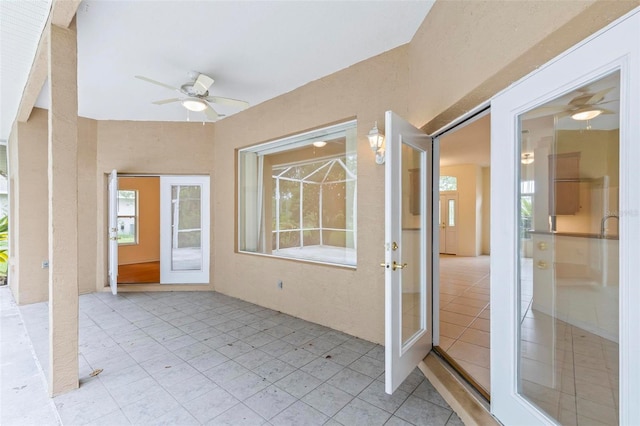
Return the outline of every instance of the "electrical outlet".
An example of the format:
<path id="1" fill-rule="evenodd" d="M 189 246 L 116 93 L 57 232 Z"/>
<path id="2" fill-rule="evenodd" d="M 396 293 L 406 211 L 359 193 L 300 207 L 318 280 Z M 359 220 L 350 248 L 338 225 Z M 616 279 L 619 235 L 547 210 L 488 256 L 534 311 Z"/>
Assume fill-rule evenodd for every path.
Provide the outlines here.
<path id="1" fill-rule="evenodd" d="M 283 288 L 283 282 L 284 281 L 280 280 L 278 282 L 278 288 L 281 289 Z"/>
<path id="2" fill-rule="evenodd" d="M 42 269 L 45 269 L 49 267 L 49 262 L 48 260 L 44 260 L 41 265 Z"/>

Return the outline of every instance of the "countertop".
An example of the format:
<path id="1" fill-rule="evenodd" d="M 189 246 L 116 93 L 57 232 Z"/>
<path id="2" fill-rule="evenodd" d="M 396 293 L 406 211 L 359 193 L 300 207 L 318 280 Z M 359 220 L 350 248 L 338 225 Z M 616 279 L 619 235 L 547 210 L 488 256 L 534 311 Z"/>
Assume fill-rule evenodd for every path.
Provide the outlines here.
<path id="1" fill-rule="evenodd" d="M 560 232 L 556 231 L 556 232 L 545 231 L 533 230 L 529 230 L 529 234 L 545 235 L 564 236 L 568 237 L 587 238 L 596 239 L 619 240 L 619 235 L 606 235 L 603 237 L 600 236 L 600 234 L 590 233 L 582 233 L 564 232 Z"/>

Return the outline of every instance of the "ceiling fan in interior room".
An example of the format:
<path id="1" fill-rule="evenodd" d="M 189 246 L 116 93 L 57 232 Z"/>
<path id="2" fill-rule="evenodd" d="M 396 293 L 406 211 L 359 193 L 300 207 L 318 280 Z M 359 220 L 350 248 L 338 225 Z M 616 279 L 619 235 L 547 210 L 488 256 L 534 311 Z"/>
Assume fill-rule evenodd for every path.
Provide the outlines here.
<path id="1" fill-rule="evenodd" d="M 615 87 L 611 87 L 595 92 L 591 92 L 585 89 L 577 89 L 581 93 L 571 99 L 564 105 L 554 105 L 538 107 L 525 114 L 525 119 L 531 119 L 545 116 L 554 115 L 560 118 L 569 116 L 575 120 L 581 121 L 586 120 L 590 120 L 602 114 L 615 114 L 616 112 L 612 110 L 604 108 L 603 106 L 610 103 L 619 101 L 617 99 L 605 100 L 606 95 Z"/>
<path id="2" fill-rule="evenodd" d="M 174 98 L 165 99 L 151 102 L 156 105 L 162 105 L 176 102 L 180 102 L 187 110 L 195 112 L 203 112 L 209 120 L 214 121 L 225 115 L 217 113 L 210 103 L 214 103 L 234 107 L 244 110 L 249 106 L 249 102 L 230 98 L 215 96 L 210 95 L 210 89 L 214 82 L 212 78 L 204 74 L 194 71 L 188 72 L 189 81 L 183 84 L 179 87 L 175 87 L 152 79 L 144 76 L 136 75 L 135 78 L 172 90 L 177 91 L 181 96 Z"/>

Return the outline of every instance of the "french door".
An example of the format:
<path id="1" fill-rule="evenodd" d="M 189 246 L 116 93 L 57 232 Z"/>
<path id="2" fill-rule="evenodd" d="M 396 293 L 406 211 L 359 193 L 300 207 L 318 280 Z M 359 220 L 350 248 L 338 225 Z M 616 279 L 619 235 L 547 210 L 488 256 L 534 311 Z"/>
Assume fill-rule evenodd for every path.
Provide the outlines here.
<path id="1" fill-rule="evenodd" d="M 210 234 L 210 181 L 208 176 L 160 176 L 160 227 L 158 231 L 160 235 L 160 284 L 209 284 Z M 108 193 L 108 280 L 113 294 L 117 294 L 118 260 L 118 172 L 114 170 L 109 174 Z M 135 226 L 139 226 L 138 221 L 145 220 L 145 217 L 139 216 Z"/>
<path id="2" fill-rule="evenodd" d="M 108 279 L 111 290 L 114 295 L 117 294 L 118 260 L 118 233 L 117 214 L 118 192 L 118 178 L 117 171 L 113 170 L 109 175 L 108 188 L 108 271 Z"/>
<path id="3" fill-rule="evenodd" d="M 432 348 L 432 338 L 431 231 L 432 217 L 431 183 L 432 139 L 392 112 L 387 110 L 385 117 L 386 145 L 385 187 L 385 261 L 381 266 L 385 266 L 385 391 L 391 395 Z"/>
<path id="4" fill-rule="evenodd" d="M 160 176 L 160 197 L 161 209 L 160 222 L 161 226 L 160 235 L 160 278 L 162 284 L 209 283 L 209 277 L 209 176 Z"/>
<path id="5" fill-rule="evenodd" d="M 637 188 L 640 175 L 640 15 L 637 9 L 494 97 L 491 103 L 491 202 L 491 412 L 504 424 L 640 424 L 640 309 L 640 261 L 640 193 Z"/>

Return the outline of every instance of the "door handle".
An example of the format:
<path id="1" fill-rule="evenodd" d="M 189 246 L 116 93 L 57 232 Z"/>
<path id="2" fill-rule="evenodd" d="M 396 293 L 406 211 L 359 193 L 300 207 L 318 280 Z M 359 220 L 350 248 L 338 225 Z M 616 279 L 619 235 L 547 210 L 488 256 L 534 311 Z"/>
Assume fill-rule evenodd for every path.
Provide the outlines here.
<path id="1" fill-rule="evenodd" d="M 401 264 L 394 261 L 391 267 L 394 272 L 397 269 L 404 269 L 407 265 L 407 263 L 403 263 Z"/>
<path id="2" fill-rule="evenodd" d="M 393 271 L 394 271 L 397 269 L 404 269 L 407 265 L 408 267 L 407 263 L 403 263 L 401 264 L 396 262 L 396 261 L 392 261 L 394 262 L 390 265 L 386 263 L 380 263 L 380 267 L 389 268 L 390 266 Z"/>

